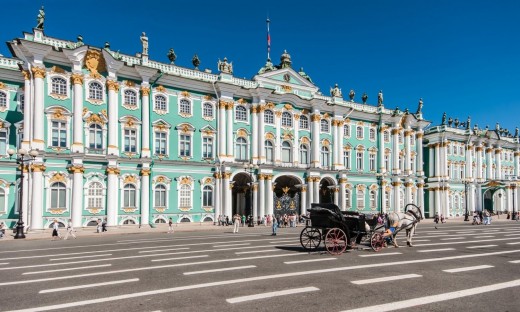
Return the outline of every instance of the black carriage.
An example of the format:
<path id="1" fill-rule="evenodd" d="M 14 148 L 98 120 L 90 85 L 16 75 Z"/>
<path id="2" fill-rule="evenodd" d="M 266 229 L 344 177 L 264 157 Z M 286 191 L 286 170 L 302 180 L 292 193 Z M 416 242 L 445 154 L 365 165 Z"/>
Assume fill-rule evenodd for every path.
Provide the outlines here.
<path id="1" fill-rule="evenodd" d="M 379 251 L 383 246 L 384 239 L 380 230 L 383 226 L 378 226 L 376 217 L 357 212 L 341 211 L 337 205 L 333 204 L 311 204 L 309 211 L 309 217 L 306 221 L 306 226 L 302 231 L 300 235 L 300 241 L 303 248 L 309 251 L 316 250 L 320 245 L 322 240 L 327 251 L 331 254 L 337 255 L 345 252 L 347 248 L 352 247 L 364 240 L 369 240 L 371 248 L 375 251 Z"/>

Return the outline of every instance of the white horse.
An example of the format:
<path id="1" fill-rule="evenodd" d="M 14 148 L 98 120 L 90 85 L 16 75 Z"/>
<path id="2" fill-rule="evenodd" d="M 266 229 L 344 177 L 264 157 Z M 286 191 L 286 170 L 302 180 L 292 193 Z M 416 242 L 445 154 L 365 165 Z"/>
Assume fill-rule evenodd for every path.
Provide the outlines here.
<path id="1" fill-rule="evenodd" d="M 405 213 L 399 213 L 393 212 L 388 214 L 388 218 L 389 224 L 395 224 L 393 223 L 398 222 L 396 229 L 396 233 L 394 234 L 393 239 L 395 246 L 398 247 L 396 239 L 396 235 L 398 231 L 405 229 L 406 230 L 407 244 L 409 247 L 413 247 L 412 242 L 412 238 L 415 233 L 416 228 L 418 222 L 423 219 L 422 212 L 418 207 L 413 204 L 409 204 L 405 206 Z"/>

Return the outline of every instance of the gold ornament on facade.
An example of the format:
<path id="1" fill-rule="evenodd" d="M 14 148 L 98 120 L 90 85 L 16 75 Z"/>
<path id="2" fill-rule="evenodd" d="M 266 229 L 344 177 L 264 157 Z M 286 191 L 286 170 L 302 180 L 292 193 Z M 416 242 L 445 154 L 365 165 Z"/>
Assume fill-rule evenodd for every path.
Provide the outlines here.
<path id="1" fill-rule="evenodd" d="M 135 87 L 135 85 L 136 85 L 134 81 L 126 80 L 123 81 L 123 82 L 126 87 L 130 87 L 131 88 Z"/>
<path id="2" fill-rule="evenodd" d="M 400 130 L 398 128 L 394 128 L 391 130 L 391 134 L 394 135 L 395 135 L 399 134 Z"/>
<path id="3" fill-rule="evenodd" d="M 31 76 L 29 70 L 23 70 L 21 71 L 23 76 L 24 76 L 24 80 L 30 80 L 31 78 Z"/>
<path id="4" fill-rule="evenodd" d="M 149 169 L 141 169 L 140 173 L 142 177 L 143 176 L 149 176 L 151 172 L 151 170 Z"/>
<path id="5" fill-rule="evenodd" d="M 496 149 L 495 152 L 495 154 L 501 154 L 502 150 L 500 149 Z"/>
<path id="6" fill-rule="evenodd" d="M 258 113 L 259 107 L 256 105 L 255 105 L 251 107 L 251 112 L 254 114 Z"/>
<path id="7" fill-rule="evenodd" d="M 83 75 L 78 73 L 75 73 L 71 75 L 71 80 L 73 84 L 77 84 L 82 85 L 83 83 L 83 79 L 84 79 Z"/>
<path id="8" fill-rule="evenodd" d="M 226 179 L 230 179 L 231 175 L 231 172 L 224 172 L 223 174 L 223 178 Z"/>
<path id="9" fill-rule="evenodd" d="M 6 89 L 7 89 L 7 87 L 5 83 L 1 82 L 0 83 L 0 89 L 3 89 L 1 90 Z"/>
<path id="10" fill-rule="evenodd" d="M 48 211 L 53 215 L 59 215 L 63 214 L 66 210 L 64 209 L 49 209 Z"/>
<path id="11" fill-rule="evenodd" d="M 291 104 L 285 104 L 284 107 L 286 110 L 292 110 L 293 108 Z"/>
<path id="12" fill-rule="evenodd" d="M 329 146 L 330 144 L 331 143 L 327 140 L 323 140 L 322 142 L 322 146 Z"/>
<path id="13" fill-rule="evenodd" d="M 164 93 L 166 92 L 166 88 L 162 85 L 159 85 L 154 89 L 158 92 Z"/>
<path id="14" fill-rule="evenodd" d="M 204 96 L 204 100 L 210 101 L 214 99 L 213 98 L 212 95 L 208 94 Z"/>
<path id="15" fill-rule="evenodd" d="M 283 187 L 282 190 L 284 194 L 288 194 L 288 193 L 290 189 L 290 187 L 286 186 L 287 187 Z"/>
<path id="16" fill-rule="evenodd" d="M 404 185 L 405 187 L 409 187 L 413 186 L 413 183 L 411 182 L 405 182 Z"/>
<path id="17" fill-rule="evenodd" d="M 265 134 L 265 139 L 272 140 L 275 138 L 273 134 L 269 132 Z"/>
<path id="18" fill-rule="evenodd" d="M 60 173 L 56 173 L 49 179 L 49 183 L 60 182 L 66 183 L 66 176 L 64 174 Z"/>
<path id="19" fill-rule="evenodd" d="M 117 81 L 111 80 L 107 80 L 106 83 L 108 89 L 117 92 L 119 91 L 119 85 Z"/>
<path id="20" fill-rule="evenodd" d="M 266 175 L 266 179 L 268 180 L 272 180 L 273 176 L 272 174 L 268 174 L 270 175 Z"/>
<path id="21" fill-rule="evenodd" d="M 75 165 L 68 167 L 69 172 L 74 174 L 75 173 L 84 173 L 85 169 L 82 165 Z"/>
<path id="22" fill-rule="evenodd" d="M 292 87 L 287 85 L 281 85 L 282 90 L 285 92 L 290 92 L 292 91 Z"/>
<path id="23" fill-rule="evenodd" d="M 103 109 L 99 112 L 106 118 L 108 118 L 108 115 L 106 109 Z"/>
<path id="24" fill-rule="evenodd" d="M 318 114 L 315 114 L 311 115 L 311 121 L 313 122 L 317 122 L 321 120 L 321 116 Z"/>
<path id="25" fill-rule="evenodd" d="M 307 185 L 306 187 L 305 185 L 301 187 L 301 192 L 306 192 L 307 190 Z"/>
<path id="26" fill-rule="evenodd" d="M 88 113 L 88 109 L 85 107 L 84 107 L 82 112 L 82 116 L 84 116 Z"/>
<path id="27" fill-rule="evenodd" d="M 203 184 L 212 184 L 213 182 L 214 181 L 210 178 L 207 178 L 203 180 Z"/>
<path id="28" fill-rule="evenodd" d="M 150 88 L 148 87 L 143 86 L 143 87 L 140 88 L 141 94 L 143 96 L 149 96 L 150 92 Z"/>
<path id="29" fill-rule="evenodd" d="M 46 74 L 46 72 L 45 68 L 36 67 L 32 67 L 32 69 L 31 69 L 33 73 L 34 78 L 41 78 L 41 79 L 45 78 Z"/>
<path id="30" fill-rule="evenodd" d="M 137 181 L 136 177 L 133 175 L 129 175 L 125 176 L 125 177 L 123 181 L 124 184 L 130 183 L 134 183 L 134 185 Z"/>
<path id="31" fill-rule="evenodd" d="M 280 118 L 282 114 L 282 112 L 280 111 L 276 111 L 274 112 L 276 117 Z"/>
<path id="32" fill-rule="evenodd" d="M 366 189 L 366 185 L 362 184 L 358 184 L 356 188 L 358 188 L 356 189 L 362 191 Z"/>
<path id="33" fill-rule="evenodd" d="M 419 139 L 423 138 L 424 137 L 424 133 L 423 132 L 419 132 L 416 134 L 416 138 Z"/>
<path id="34" fill-rule="evenodd" d="M 133 119 L 129 118 L 128 117 L 125 123 L 125 126 L 129 128 L 134 128 L 135 126 L 135 121 Z"/>
<path id="35" fill-rule="evenodd" d="M 56 66 L 52 66 L 50 70 L 52 74 L 53 73 L 66 74 L 66 72 L 63 68 Z"/>
<path id="36" fill-rule="evenodd" d="M 182 185 L 190 185 L 192 184 L 192 180 L 188 177 L 182 177 L 180 180 L 179 184 Z"/>
<path id="37" fill-rule="evenodd" d="M 56 108 L 53 113 L 52 118 L 55 119 L 65 120 L 68 118 L 63 114 L 63 110 L 60 108 Z"/>
<path id="38" fill-rule="evenodd" d="M 272 109 L 276 108 L 275 107 L 275 104 L 272 102 L 267 102 L 269 103 L 265 104 L 265 108 Z"/>
<path id="39" fill-rule="evenodd" d="M 233 110 L 235 103 L 232 101 L 231 101 L 227 102 L 227 104 L 226 109 L 229 110 Z"/>
<path id="40" fill-rule="evenodd" d="M 345 183 L 349 180 L 346 178 L 339 178 L 338 181 L 338 183 L 343 184 L 341 183 Z"/>
<path id="41" fill-rule="evenodd" d="M 36 172 L 44 172 L 46 170 L 46 166 L 42 164 L 32 164 L 31 167 L 31 171 Z"/>
<path id="42" fill-rule="evenodd" d="M 89 124 L 94 123 L 98 123 L 104 125 L 105 122 L 104 121 L 98 114 L 92 114 L 84 121 Z"/>
<path id="43" fill-rule="evenodd" d="M 306 137 L 302 137 L 300 141 L 302 144 L 309 144 L 310 142 L 308 138 Z"/>
<path id="44" fill-rule="evenodd" d="M 167 179 L 163 176 L 159 176 L 155 179 L 156 183 L 164 183 L 166 180 Z"/>
<path id="45" fill-rule="evenodd" d="M 402 185 L 401 184 L 401 182 L 396 181 L 398 182 L 395 181 L 390 184 L 395 187 L 398 186 Z"/>
<path id="46" fill-rule="evenodd" d="M 241 98 L 237 100 L 237 103 L 245 105 L 246 103 L 247 105 L 247 101 L 242 98 Z"/>
<path id="47" fill-rule="evenodd" d="M 191 94 L 187 91 L 183 91 L 179 94 L 183 97 L 187 97 L 187 98 L 191 97 Z"/>
<path id="48" fill-rule="evenodd" d="M 373 184 L 368 188 L 373 191 L 374 191 L 378 189 L 378 186 L 374 184 Z"/>
<path id="49" fill-rule="evenodd" d="M 110 174 L 119 175 L 121 170 L 116 167 L 108 167 L 106 168 L 106 172 L 109 176 Z"/>
<path id="50" fill-rule="evenodd" d="M 352 149 L 353 148 L 349 145 L 346 145 L 342 148 L 346 151 L 348 151 Z"/>
<path id="51" fill-rule="evenodd" d="M 247 137 L 247 133 L 244 129 L 241 129 L 237 130 L 237 137 Z"/>
<path id="52" fill-rule="evenodd" d="M 103 56 L 101 51 L 90 49 L 92 50 L 88 50 L 84 60 L 85 60 L 85 67 L 90 71 L 92 75 L 99 75 L 100 72 L 105 72 L 106 70 L 106 64 Z"/>
<path id="53" fill-rule="evenodd" d="M 293 116 L 296 121 L 298 121 L 299 120 L 301 115 L 299 114 L 294 114 Z"/>

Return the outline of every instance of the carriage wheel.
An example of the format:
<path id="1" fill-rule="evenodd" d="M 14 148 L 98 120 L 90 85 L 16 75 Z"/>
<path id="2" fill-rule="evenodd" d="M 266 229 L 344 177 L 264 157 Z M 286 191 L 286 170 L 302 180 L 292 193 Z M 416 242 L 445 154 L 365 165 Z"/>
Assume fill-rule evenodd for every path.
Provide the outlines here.
<path id="1" fill-rule="evenodd" d="M 382 248 L 384 244 L 384 238 L 381 233 L 375 233 L 371 236 L 370 245 L 371 243 L 371 248 L 376 252 L 380 251 Z"/>
<path id="2" fill-rule="evenodd" d="M 321 234 L 319 229 L 312 228 L 308 227 L 307 227 L 302 230 L 302 231 L 300 235 L 300 241 L 303 248 L 308 251 L 312 251 L 317 249 L 320 244 L 321 240 Z"/>
<path id="3" fill-rule="evenodd" d="M 325 237 L 325 246 L 328 252 L 333 255 L 337 255 L 342 254 L 346 250 L 348 243 L 347 235 L 344 231 L 338 228 L 331 228 L 327 233 Z"/>

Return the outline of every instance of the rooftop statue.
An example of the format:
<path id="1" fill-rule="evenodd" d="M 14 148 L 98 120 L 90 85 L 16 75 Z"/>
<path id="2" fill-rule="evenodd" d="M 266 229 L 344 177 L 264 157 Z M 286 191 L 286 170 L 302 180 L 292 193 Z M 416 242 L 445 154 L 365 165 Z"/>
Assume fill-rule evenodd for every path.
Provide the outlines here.
<path id="1" fill-rule="evenodd" d="M 446 125 L 446 119 L 447 117 L 446 112 L 444 112 L 442 118 L 441 125 Z"/>
<path id="2" fill-rule="evenodd" d="M 417 115 L 422 114 L 423 103 L 423 99 L 421 97 L 419 100 L 417 112 L 416 113 Z"/>
<path id="3" fill-rule="evenodd" d="M 362 96 L 362 103 L 365 104 L 366 104 L 368 97 L 365 91 Z"/>
<path id="4" fill-rule="evenodd" d="M 498 122 L 496 124 L 495 130 L 499 131 L 500 130 L 500 126 Z"/>
<path id="5" fill-rule="evenodd" d="M 519 135 L 519 128 L 517 127 L 516 126 L 515 131 L 514 137 L 518 137 Z"/>
<path id="6" fill-rule="evenodd" d="M 195 54 L 192 59 L 192 63 L 194 66 L 196 71 L 197 69 L 198 71 L 198 67 L 200 64 L 200 59 L 199 59 L 197 54 Z"/>
<path id="7" fill-rule="evenodd" d="M 342 93 L 340 88 L 339 88 L 337 83 L 336 83 L 334 88 L 331 88 L 330 91 L 332 97 L 342 97 Z"/>
<path id="8" fill-rule="evenodd" d="M 218 68 L 220 72 L 229 74 L 233 74 L 233 69 L 232 62 L 230 63 L 229 64 L 226 56 L 222 62 L 219 58 L 218 63 Z"/>
<path id="9" fill-rule="evenodd" d="M 309 82 L 313 83 L 310 77 L 304 72 L 303 67 L 301 67 L 299 72 L 300 76 L 301 76 L 309 81 Z"/>
<path id="10" fill-rule="evenodd" d="M 378 106 L 382 106 L 383 104 L 383 93 L 381 89 L 378 94 Z"/>
<path id="11" fill-rule="evenodd" d="M 396 116 L 399 115 L 399 107 L 396 107 L 392 115 L 392 116 Z"/>
<path id="12" fill-rule="evenodd" d="M 84 44 L 82 35 L 78 35 L 77 38 L 77 40 L 76 47 L 83 46 Z"/>
<path id="13" fill-rule="evenodd" d="M 110 51 L 110 44 L 107 40 L 107 42 L 105 42 L 104 49 L 108 51 Z"/>
<path id="14" fill-rule="evenodd" d="M 452 127 L 453 121 L 454 120 L 450 117 L 449 116 L 448 122 L 448 126 L 451 127 Z"/>
<path id="15" fill-rule="evenodd" d="M 266 72 L 271 71 L 276 69 L 271 61 L 272 60 L 268 58 L 265 65 L 258 71 L 258 74 L 262 74 Z"/>
<path id="16" fill-rule="evenodd" d="M 349 93 L 349 98 L 351 102 L 354 102 L 355 93 L 354 90 L 351 89 Z"/>
<path id="17" fill-rule="evenodd" d="M 460 123 L 457 117 L 454 121 L 455 128 L 459 128 L 458 127 Z"/>
<path id="18" fill-rule="evenodd" d="M 280 64 L 280 68 L 285 68 L 289 67 L 290 68 L 292 63 L 290 54 L 285 50 L 284 51 L 280 58 L 281 62 Z"/>
<path id="19" fill-rule="evenodd" d="M 145 33 L 146 32 L 142 32 L 142 34 L 140 38 L 142 45 L 142 55 L 144 56 L 148 56 L 148 38 Z"/>
<path id="20" fill-rule="evenodd" d="M 44 29 L 44 25 L 45 17 L 44 7 L 42 6 L 37 17 L 37 24 L 35 28 L 43 30 Z"/>
<path id="21" fill-rule="evenodd" d="M 175 61 L 177 57 L 175 53 L 173 48 L 170 48 L 169 52 L 168 52 L 167 56 L 170 62 L 170 64 L 174 64 Z"/>
<path id="22" fill-rule="evenodd" d="M 466 122 L 466 129 L 469 130 L 471 126 L 471 118 L 469 115 L 468 118 Z"/>
<path id="23" fill-rule="evenodd" d="M 410 109 L 406 108 L 404 113 L 407 114 L 409 114 L 409 110 Z"/>

